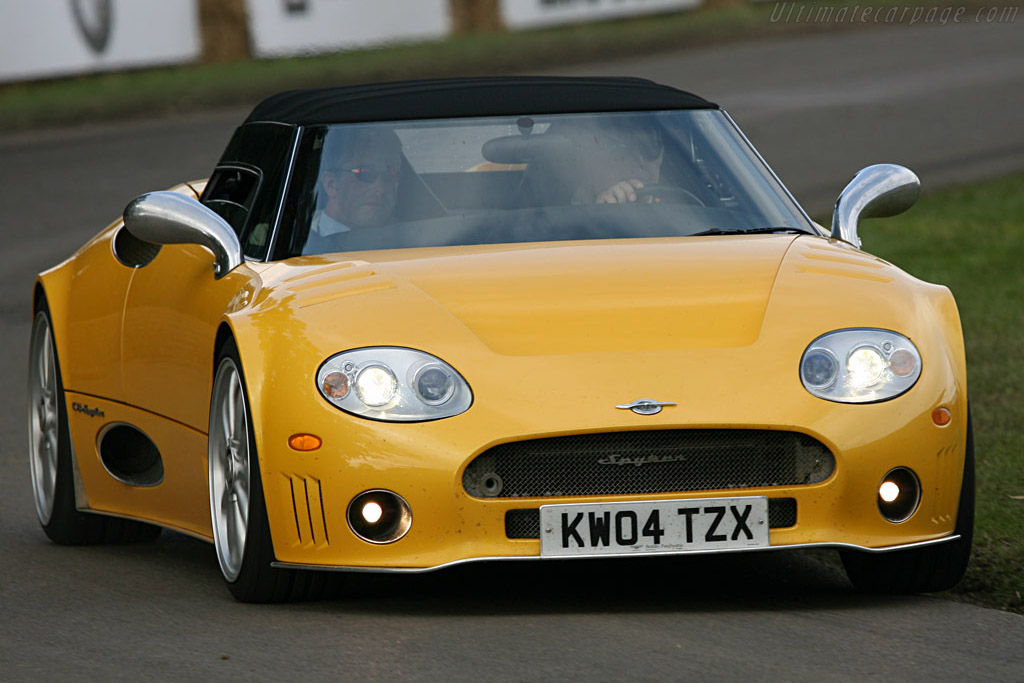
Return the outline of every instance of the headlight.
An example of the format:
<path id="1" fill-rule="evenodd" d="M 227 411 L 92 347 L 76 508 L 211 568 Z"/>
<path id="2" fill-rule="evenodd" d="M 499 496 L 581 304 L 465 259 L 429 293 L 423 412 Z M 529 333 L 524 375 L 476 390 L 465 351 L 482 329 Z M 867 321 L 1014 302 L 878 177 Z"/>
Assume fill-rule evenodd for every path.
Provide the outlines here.
<path id="1" fill-rule="evenodd" d="M 915 384 L 921 372 L 921 358 L 917 349 L 909 339 L 895 332 L 876 329 L 848 329 L 828 333 L 814 340 L 805 351 L 800 361 L 800 377 L 805 388 L 815 396 L 832 401 L 850 403 L 867 403 L 887 400 L 903 394 Z"/>
<path id="2" fill-rule="evenodd" d="M 317 372 L 317 386 L 322 396 L 332 404 L 349 413 L 378 420 L 407 422 L 440 419 L 460 414 L 469 408 L 472 402 L 472 393 L 467 383 L 457 371 L 439 358 L 417 350 L 395 347 L 373 347 L 347 351 L 334 355 L 323 363 Z"/>

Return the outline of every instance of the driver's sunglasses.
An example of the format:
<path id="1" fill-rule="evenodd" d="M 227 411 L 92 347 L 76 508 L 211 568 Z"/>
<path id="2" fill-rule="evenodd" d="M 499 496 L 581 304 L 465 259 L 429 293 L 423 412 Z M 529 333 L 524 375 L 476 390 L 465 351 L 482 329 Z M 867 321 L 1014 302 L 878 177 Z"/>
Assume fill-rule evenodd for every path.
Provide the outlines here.
<path id="1" fill-rule="evenodd" d="M 372 184 L 383 177 L 385 181 L 397 184 L 399 179 L 399 171 L 390 167 L 384 170 L 380 170 L 372 167 L 358 167 L 352 168 L 341 169 L 343 172 L 350 173 L 360 182 L 368 184 Z"/>

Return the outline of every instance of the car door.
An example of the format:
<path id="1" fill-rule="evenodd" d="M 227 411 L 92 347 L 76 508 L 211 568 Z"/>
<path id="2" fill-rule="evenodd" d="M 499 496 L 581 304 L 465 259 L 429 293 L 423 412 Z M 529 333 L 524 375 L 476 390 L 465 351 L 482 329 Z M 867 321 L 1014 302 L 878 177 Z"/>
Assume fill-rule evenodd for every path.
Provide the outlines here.
<path id="1" fill-rule="evenodd" d="M 242 289 L 253 285 L 259 261 L 265 259 L 271 230 L 277 219 L 297 129 L 271 124 L 249 124 L 239 128 L 202 193 L 200 201 L 227 221 L 239 237 L 247 262 L 222 278 L 214 278 L 212 253 L 197 245 L 165 245 L 151 264 L 138 270 L 129 287 L 124 309 L 121 349 L 125 394 L 127 402 L 206 434 L 212 380 L 216 333 L 225 311 Z"/>
<path id="2" fill-rule="evenodd" d="M 260 165 L 260 159 L 221 161 L 201 196 L 201 202 L 226 219 L 240 237 L 247 260 L 221 278 L 215 277 L 213 253 L 195 244 L 165 244 L 152 262 L 137 270 L 129 286 L 125 301 L 121 334 L 121 362 L 125 402 L 138 409 L 137 426 L 151 438 L 162 456 L 165 473 L 159 502 L 154 495 L 146 514 L 152 515 L 156 505 L 159 520 L 186 529 L 209 530 L 209 507 L 207 495 L 206 443 L 217 331 L 226 311 L 251 299 L 260 286 L 259 272 L 268 266 L 256 259 L 264 257 L 271 228 L 277 218 L 290 145 L 277 146 L 281 160 L 275 161 L 268 146 L 260 147 L 264 157 L 271 157 L 271 163 Z"/>

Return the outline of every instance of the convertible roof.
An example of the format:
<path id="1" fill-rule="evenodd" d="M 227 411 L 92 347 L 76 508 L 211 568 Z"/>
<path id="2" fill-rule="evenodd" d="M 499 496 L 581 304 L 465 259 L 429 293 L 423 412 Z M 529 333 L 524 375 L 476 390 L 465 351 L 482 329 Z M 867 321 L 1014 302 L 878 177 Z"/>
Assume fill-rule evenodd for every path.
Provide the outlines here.
<path id="1" fill-rule="evenodd" d="M 267 98 L 255 107 L 245 123 L 271 122 L 298 125 L 499 115 L 668 110 L 673 109 L 712 109 L 718 106 L 693 94 L 640 78 L 500 77 L 407 81 L 287 91 Z"/>

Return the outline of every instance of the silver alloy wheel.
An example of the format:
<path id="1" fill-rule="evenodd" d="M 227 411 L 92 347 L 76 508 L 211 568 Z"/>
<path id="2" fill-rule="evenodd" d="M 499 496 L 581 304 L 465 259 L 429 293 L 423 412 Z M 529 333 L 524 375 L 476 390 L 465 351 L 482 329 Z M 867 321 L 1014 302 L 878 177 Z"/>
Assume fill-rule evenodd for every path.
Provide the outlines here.
<path id="1" fill-rule="evenodd" d="M 230 357 L 221 361 L 216 374 L 212 394 L 208 447 L 211 518 L 218 561 L 223 574 L 230 583 L 237 579 L 242 567 L 248 527 L 250 479 L 250 460 L 247 416 L 240 375 L 234 361 Z"/>
<path id="2" fill-rule="evenodd" d="M 63 399 L 57 395 L 56 364 L 48 316 L 41 311 L 36 314 L 30 345 L 29 382 L 29 421 L 30 451 L 29 456 L 35 504 L 38 518 L 45 527 L 53 514 L 58 465 L 59 424 L 58 419 L 58 401 Z"/>

